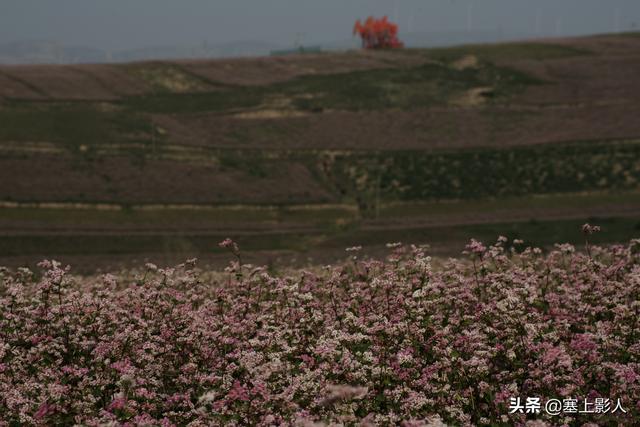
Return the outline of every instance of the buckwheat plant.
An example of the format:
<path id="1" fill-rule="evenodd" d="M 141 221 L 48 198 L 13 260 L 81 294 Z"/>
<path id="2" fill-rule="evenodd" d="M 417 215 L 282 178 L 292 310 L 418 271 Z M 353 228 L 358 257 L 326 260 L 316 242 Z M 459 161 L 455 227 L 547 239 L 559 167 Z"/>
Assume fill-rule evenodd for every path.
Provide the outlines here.
<path id="1" fill-rule="evenodd" d="M 196 269 L 194 260 L 167 270 L 150 265 L 140 271 L 81 278 L 71 276 L 69 269 L 55 262 L 42 262 L 40 271 L 0 269 L 0 425 L 238 426 L 243 425 L 360 426 L 587 425 L 634 425 L 640 416 L 640 241 L 606 248 L 590 245 L 587 254 L 561 244 L 549 253 L 515 242 L 515 248 L 502 236 L 493 246 L 471 241 L 464 258 L 432 261 L 424 247 L 391 245 L 388 259 L 381 261 L 353 257 L 345 264 L 275 276 L 265 268 L 242 265 L 237 245 L 230 241 L 223 242 L 236 258 L 226 273 L 213 274 Z M 627 412 L 554 417 L 546 414 L 509 413 L 510 397 L 621 399 Z"/>

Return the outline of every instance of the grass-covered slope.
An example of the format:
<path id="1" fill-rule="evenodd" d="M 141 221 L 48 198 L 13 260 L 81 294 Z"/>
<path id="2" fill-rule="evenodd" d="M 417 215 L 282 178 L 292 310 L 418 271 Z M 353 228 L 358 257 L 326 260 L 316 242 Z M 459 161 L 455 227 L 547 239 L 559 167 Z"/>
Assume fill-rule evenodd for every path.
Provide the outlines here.
<path id="1" fill-rule="evenodd" d="M 394 228 L 404 222 L 405 229 L 449 224 L 438 219 L 439 203 L 484 203 L 495 223 L 515 224 L 527 220 L 558 221 L 558 212 L 545 208 L 527 215 L 506 213 L 500 204 L 509 198 L 519 198 L 522 207 L 535 197 L 554 198 L 562 219 L 582 220 L 604 210 L 600 195 L 609 193 L 626 199 L 625 207 L 607 209 L 610 218 L 630 217 L 638 205 L 640 105 L 638 38 L 624 35 L 551 41 L 455 47 L 443 49 L 364 52 L 214 61 L 151 62 L 109 65 L 0 67 L 0 225 L 9 239 L 34 239 L 34 246 L 47 248 L 61 228 L 75 239 L 85 232 L 81 222 L 65 225 L 65 217 L 106 205 L 135 223 L 139 209 L 154 209 L 156 217 L 173 217 L 166 208 L 175 205 L 208 211 L 236 206 L 238 214 L 221 223 L 214 212 L 195 226 L 183 220 L 179 229 L 152 222 L 145 230 L 154 241 L 178 239 L 184 242 L 169 247 L 200 248 L 189 235 L 249 230 L 254 223 L 280 236 L 272 241 L 272 248 L 304 248 L 346 237 L 344 233 L 374 227 L 387 230 L 384 212 L 396 212 Z M 303 208 L 319 218 L 304 223 L 305 232 L 320 236 L 298 246 L 280 243 L 298 239 L 297 221 L 265 219 L 264 213 Z M 130 249 L 150 246 L 124 231 L 114 222 L 102 216 L 101 240 L 131 237 Z M 407 218 L 396 205 L 423 205 L 420 221 Z M 268 249 L 270 238 L 263 235 L 247 245 Z M 457 225 L 478 223 L 471 211 L 465 220 L 454 221 Z M 39 209 L 50 209 L 47 222 L 38 223 Z M 569 200 L 579 197 L 589 209 L 575 208 Z M 626 225 L 614 234 L 631 233 Z M 19 244 L 10 254 L 22 253 Z"/>

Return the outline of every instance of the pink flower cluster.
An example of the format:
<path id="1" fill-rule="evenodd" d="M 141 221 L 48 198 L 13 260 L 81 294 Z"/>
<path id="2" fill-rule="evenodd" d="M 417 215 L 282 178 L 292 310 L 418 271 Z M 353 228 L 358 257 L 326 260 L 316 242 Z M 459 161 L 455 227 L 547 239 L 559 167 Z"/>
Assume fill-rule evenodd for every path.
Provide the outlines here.
<path id="1" fill-rule="evenodd" d="M 275 276 L 262 269 L 234 262 L 226 273 L 201 272 L 190 262 L 172 269 L 146 268 L 143 272 L 77 279 L 55 262 L 42 263 L 43 272 L 0 270 L 0 425 L 139 425 L 158 426 L 263 425 L 528 425 L 632 425 L 640 413 L 640 241 L 608 248 L 590 246 L 590 257 L 566 244 L 547 254 L 536 248 L 512 249 L 504 237 L 491 246 L 472 241 L 468 248 L 469 258 L 432 261 L 421 247 L 394 247 L 387 261 L 351 259 L 342 265 Z M 621 398 L 628 413 L 570 417 L 508 413 L 509 398 L 527 396 L 548 399 Z M 238 251 L 230 240 L 225 246 Z"/>

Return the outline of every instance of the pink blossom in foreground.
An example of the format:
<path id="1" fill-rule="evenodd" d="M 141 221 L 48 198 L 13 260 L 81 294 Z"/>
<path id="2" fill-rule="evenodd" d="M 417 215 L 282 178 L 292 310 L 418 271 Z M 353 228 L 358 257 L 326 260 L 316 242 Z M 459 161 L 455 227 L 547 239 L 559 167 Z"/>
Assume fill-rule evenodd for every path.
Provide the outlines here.
<path id="1" fill-rule="evenodd" d="M 582 226 L 582 230 L 584 234 L 589 235 L 596 233 L 601 231 L 601 228 L 598 226 L 593 226 L 587 223 L 586 223 Z"/>
<path id="2" fill-rule="evenodd" d="M 194 259 L 169 270 L 148 265 L 140 271 L 83 278 L 72 277 L 69 270 L 54 262 L 43 262 L 41 272 L 0 270 L 0 425 L 147 425 L 151 426 L 302 425 L 506 426 L 585 425 L 633 425 L 640 412 L 640 240 L 607 248 L 590 245 L 587 255 L 569 245 L 559 245 L 550 253 L 515 242 L 519 253 L 502 236 L 494 246 L 472 241 L 467 248 L 469 258 L 432 261 L 423 248 L 390 245 L 391 254 L 385 262 L 352 257 L 342 265 L 278 275 L 234 261 L 225 273 L 203 272 L 194 267 Z M 558 417 L 508 414 L 509 398 L 530 396 L 542 398 L 621 398 L 629 413 Z M 238 245 L 226 240 L 223 245 L 239 255 Z"/>

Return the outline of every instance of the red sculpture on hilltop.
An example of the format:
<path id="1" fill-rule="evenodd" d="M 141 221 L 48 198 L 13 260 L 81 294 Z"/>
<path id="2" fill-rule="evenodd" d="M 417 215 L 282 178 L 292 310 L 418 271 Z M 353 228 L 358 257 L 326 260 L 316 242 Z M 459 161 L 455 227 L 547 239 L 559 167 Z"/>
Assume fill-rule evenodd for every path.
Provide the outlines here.
<path id="1" fill-rule="evenodd" d="M 363 23 L 359 20 L 355 22 L 353 33 L 361 36 L 363 48 L 370 49 L 397 48 L 401 48 L 405 45 L 398 39 L 398 25 L 389 21 L 386 16 L 380 19 L 370 17 Z"/>

